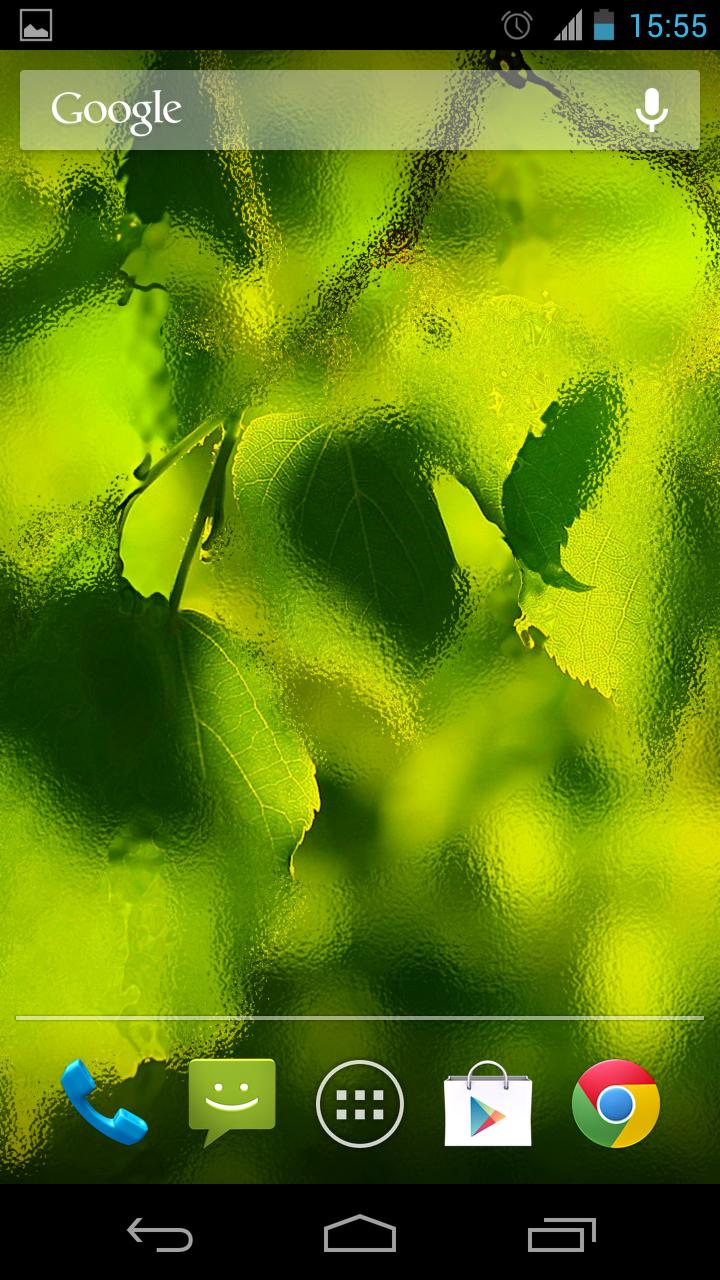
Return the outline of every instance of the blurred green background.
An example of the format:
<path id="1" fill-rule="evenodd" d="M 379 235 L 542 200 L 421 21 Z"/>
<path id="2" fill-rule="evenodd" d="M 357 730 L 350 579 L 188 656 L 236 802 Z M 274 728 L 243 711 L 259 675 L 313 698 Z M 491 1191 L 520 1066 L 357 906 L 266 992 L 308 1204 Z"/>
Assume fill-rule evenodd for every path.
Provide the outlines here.
<path id="1" fill-rule="evenodd" d="M 717 551 L 720 484 L 718 305 L 718 58 L 616 53 L 599 65 L 698 67 L 703 77 L 703 149 L 696 155 L 533 153 L 448 155 L 191 153 L 146 155 L 21 153 L 17 145 L 18 54 L 4 54 L 0 269 L 4 465 L 0 506 L 2 914 L 0 932 L 0 1141 L 5 1182 L 710 1181 L 717 1177 L 718 844 L 720 801 Z M 534 1080 L 533 1149 L 444 1150 L 441 1081 L 485 1057 Z M 187 1065 L 192 1057 L 274 1057 L 279 1074 L 276 1130 L 229 1134 L 206 1150 L 187 1124 Z M 593 1062 L 616 1055 L 642 1063 L 661 1088 L 661 1120 L 646 1142 L 618 1153 L 591 1145 L 574 1126 L 569 1105 L 576 1078 Z M 376 1058 L 400 1077 L 408 1109 L 397 1135 L 371 1152 L 331 1144 L 315 1120 L 314 1091 L 329 1068 L 348 1058 Z M 33 54 L 33 66 L 491 66 L 487 53 Z M 242 412 L 243 431 L 225 479 L 224 520 L 188 577 L 181 605 L 223 648 L 183 651 L 165 606 L 217 455 L 223 419 Z M 150 1022 L 145 1015 L 705 1015 L 705 1022 Z M 137 1148 L 119 1149 L 82 1124 L 58 1086 L 62 1067 L 79 1055 L 98 1081 L 97 1106 L 138 1110 L 151 1132 Z M 263 831 L 217 745 L 222 738 L 268 787 Z M 144 458 L 155 464 L 176 448 L 177 460 L 117 519 Z M 16 1014 L 124 1014 L 125 1022 L 15 1022 Z M 527 55 L 542 69 L 598 66 L 595 54 Z M 559 566 L 588 592 L 559 585 Z"/>

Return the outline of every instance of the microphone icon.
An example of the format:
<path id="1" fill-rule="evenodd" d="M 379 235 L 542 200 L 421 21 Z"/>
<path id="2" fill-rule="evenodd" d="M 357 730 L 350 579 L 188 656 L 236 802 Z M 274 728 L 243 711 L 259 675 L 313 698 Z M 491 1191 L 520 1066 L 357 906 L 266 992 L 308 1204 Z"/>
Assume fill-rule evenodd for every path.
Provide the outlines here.
<path id="1" fill-rule="evenodd" d="M 656 127 L 668 117 L 668 107 L 660 109 L 660 99 L 659 90 L 655 88 L 647 88 L 644 97 L 644 110 L 636 107 L 636 114 L 640 121 L 647 125 L 650 132 L 654 133 Z"/>

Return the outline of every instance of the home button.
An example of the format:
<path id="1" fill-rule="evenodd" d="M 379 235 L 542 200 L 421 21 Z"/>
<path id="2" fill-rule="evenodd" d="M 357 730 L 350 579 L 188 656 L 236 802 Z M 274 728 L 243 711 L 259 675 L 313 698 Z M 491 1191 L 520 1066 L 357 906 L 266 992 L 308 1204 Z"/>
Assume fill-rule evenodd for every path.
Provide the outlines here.
<path id="1" fill-rule="evenodd" d="M 396 1227 L 387 1223 L 363 1214 L 358 1214 L 324 1226 L 324 1252 L 333 1254 L 342 1253 L 366 1254 L 371 1253 L 396 1253 Z"/>

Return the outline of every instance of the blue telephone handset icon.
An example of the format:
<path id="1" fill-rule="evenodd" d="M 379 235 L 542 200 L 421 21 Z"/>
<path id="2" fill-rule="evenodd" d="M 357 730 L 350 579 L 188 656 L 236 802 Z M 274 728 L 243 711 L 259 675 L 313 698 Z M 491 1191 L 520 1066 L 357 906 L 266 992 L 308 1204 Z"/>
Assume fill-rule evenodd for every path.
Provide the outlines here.
<path id="1" fill-rule="evenodd" d="M 80 1059 L 76 1059 L 65 1068 L 61 1077 L 61 1084 L 72 1104 L 84 1119 L 103 1135 L 124 1145 L 130 1146 L 142 1140 L 148 1132 L 148 1125 L 143 1119 L 123 1108 L 118 1109 L 113 1118 L 105 1117 L 97 1111 L 88 1100 L 88 1095 L 95 1089 L 95 1083 L 88 1069 Z"/>

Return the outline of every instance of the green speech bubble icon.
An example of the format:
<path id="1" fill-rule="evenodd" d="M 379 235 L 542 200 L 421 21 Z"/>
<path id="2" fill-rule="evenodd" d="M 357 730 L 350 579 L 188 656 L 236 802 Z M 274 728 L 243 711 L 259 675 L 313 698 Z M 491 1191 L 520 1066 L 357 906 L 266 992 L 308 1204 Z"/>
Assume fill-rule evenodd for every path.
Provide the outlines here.
<path id="1" fill-rule="evenodd" d="M 230 1130 L 253 1130 L 275 1128 L 276 1065 L 272 1059 L 197 1059 L 191 1061 L 189 1068 L 189 1128 L 207 1130 L 205 1148 Z"/>

